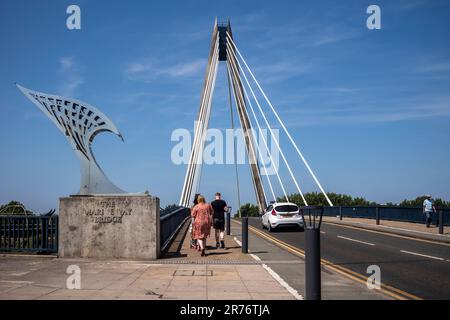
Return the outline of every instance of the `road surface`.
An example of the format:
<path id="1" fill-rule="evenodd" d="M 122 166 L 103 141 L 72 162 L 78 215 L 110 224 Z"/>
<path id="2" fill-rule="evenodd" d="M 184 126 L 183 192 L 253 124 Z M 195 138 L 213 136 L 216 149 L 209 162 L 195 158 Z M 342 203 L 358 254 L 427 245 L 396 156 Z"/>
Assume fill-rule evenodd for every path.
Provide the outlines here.
<path id="1" fill-rule="evenodd" d="M 323 223 L 321 230 L 321 248 L 322 258 L 336 265 L 341 266 L 365 277 L 368 277 L 367 268 L 371 265 L 378 265 L 381 270 L 381 282 L 386 285 L 423 299 L 450 299 L 450 245 L 441 243 L 422 240 L 401 236 L 327 223 Z M 300 232 L 293 230 L 277 230 L 270 233 L 262 228 L 260 218 L 249 218 L 249 225 L 274 238 L 297 248 L 301 251 L 305 248 L 304 232 Z"/>

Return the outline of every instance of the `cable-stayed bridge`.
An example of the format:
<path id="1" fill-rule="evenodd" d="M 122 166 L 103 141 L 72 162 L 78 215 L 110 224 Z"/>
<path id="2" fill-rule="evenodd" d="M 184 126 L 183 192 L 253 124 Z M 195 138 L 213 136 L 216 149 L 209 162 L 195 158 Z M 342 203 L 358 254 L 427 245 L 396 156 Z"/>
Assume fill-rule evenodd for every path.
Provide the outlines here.
<path id="1" fill-rule="evenodd" d="M 266 166 L 259 165 L 263 160 L 263 153 L 266 149 L 273 164 L 273 158 L 269 151 L 268 143 L 261 131 L 266 127 L 273 138 L 274 136 L 273 126 L 269 122 L 266 115 L 267 111 L 272 112 L 300 159 L 326 199 L 329 205 L 333 205 L 310 165 L 301 151 L 297 143 L 293 138 L 246 61 L 233 37 L 230 21 L 223 23 L 218 23 L 216 18 L 212 32 L 211 43 L 199 110 L 195 126 L 193 143 L 179 203 L 181 206 L 188 207 L 199 188 L 203 158 L 203 151 L 212 110 L 212 100 L 216 83 L 217 72 L 220 62 L 224 62 L 226 67 L 229 93 L 230 109 L 233 115 L 233 102 L 236 109 L 244 137 L 256 199 L 260 212 L 264 211 L 269 201 L 277 199 L 274 189 L 274 183 L 278 183 L 283 192 L 284 198 L 289 201 L 286 189 L 278 168 L 275 168 L 276 182 L 271 181 L 271 177 L 267 172 Z M 292 179 L 298 192 L 301 196 L 304 205 L 308 206 L 301 187 L 299 180 L 294 173 L 277 139 L 272 139 L 289 173 L 288 179 Z M 263 145 L 257 144 L 254 128 L 255 124 Z M 261 166 L 268 186 L 264 185 L 261 173 Z M 263 95 L 264 101 L 259 101 L 257 94 Z M 261 124 L 258 119 L 258 115 L 265 121 Z M 239 206 L 239 183 L 237 183 Z M 238 178 L 236 169 L 236 180 Z"/>

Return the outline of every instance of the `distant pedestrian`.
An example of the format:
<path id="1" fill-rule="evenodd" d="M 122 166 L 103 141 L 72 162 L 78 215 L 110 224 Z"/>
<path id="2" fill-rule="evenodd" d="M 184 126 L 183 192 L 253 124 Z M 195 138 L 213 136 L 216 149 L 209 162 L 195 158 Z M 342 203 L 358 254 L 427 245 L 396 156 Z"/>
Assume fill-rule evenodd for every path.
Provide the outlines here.
<path id="1" fill-rule="evenodd" d="M 431 195 L 427 195 L 426 198 L 423 203 L 423 214 L 425 215 L 426 221 L 426 227 L 429 228 L 432 220 L 432 213 L 435 213 L 436 211 Z"/>
<path id="2" fill-rule="evenodd" d="M 193 227 L 193 236 L 197 241 L 199 246 L 199 250 L 201 250 L 201 256 L 205 256 L 206 242 L 207 237 L 209 237 L 211 229 L 212 219 L 212 209 L 211 205 L 206 203 L 205 198 L 201 195 L 199 195 L 197 201 L 198 199 L 198 204 L 193 207 L 192 212 L 192 217 L 194 218 Z"/>
<path id="3" fill-rule="evenodd" d="M 221 199 L 221 193 L 217 192 L 215 195 L 215 200 L 210 203 L 213 209 L 213 226 L 215 230 L 216 248 L 221 247 L 223 250 L 225 247 L 224 239 L 225 219 L 225 212 L 228 211 L 227 205 L 225 201 Z"/>

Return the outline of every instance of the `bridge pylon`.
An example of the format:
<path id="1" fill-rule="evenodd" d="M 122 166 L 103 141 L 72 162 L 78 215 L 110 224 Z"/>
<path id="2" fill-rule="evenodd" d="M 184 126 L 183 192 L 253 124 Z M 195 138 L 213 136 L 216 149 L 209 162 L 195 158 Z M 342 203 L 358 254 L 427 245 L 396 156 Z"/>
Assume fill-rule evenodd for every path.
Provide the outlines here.
<path id="1" fill-rule="evenodd" d="M 216 18 L 214 23 L 208 60 L 199 108 L 194 133 L 194 138 L 180 200 L 180 205 L 188 207 L 192 200 L 194 195 L 197 191 L 203 158 L 203 152 L 211 111 L 212 98 L 214 91 L 218 66 L 220 61 L 225 61 L 229 80 L 229 85 L 233 93 L 238 116 L 244 136 L 245 144 L 249 162 L 256 199 L 260 212 L 264 211 L 267 206 L 259 165 L 258 166 L 256 139 L 253 132 L 247 109 L 246 101 L 242 82 L 239 76 L 239 67 L 234 54 L 228 54 L 227 45 L 232 46 L 229 42 L 229 38 L 234 39 L 229 19 L 226 23 L 218 23 Z"/>

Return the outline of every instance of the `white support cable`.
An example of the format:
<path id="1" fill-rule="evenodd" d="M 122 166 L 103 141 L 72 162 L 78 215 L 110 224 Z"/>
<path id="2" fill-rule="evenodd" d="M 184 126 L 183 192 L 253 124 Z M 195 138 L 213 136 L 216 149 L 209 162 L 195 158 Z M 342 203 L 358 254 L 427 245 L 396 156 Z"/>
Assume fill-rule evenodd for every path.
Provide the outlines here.
<path id="1" fill-rule="evenodd" d="M 239 121 L 242 129 L 242 133 L 244 142 L 247 134 L 248 138 L 252 140 L 249 144 L 251 149 L 252 150 L 247 150 L 247 152 L 249 156 L 249 164 L 251 167 L 250 152 L 255 155 L 255 161 L 257 161 L 257 154 L 254 149 L 254 144 L 256 144 L 256 142 L 252 133 L 252 131 L 249 137 L 248 132 L 244 132 L 243 118 L 240 116 L 238 116 Z M 234 82 L 232 80 L 233 91 L 233 95 L 235 99 L 237 111 L 240 113 L 239 108 L 238 96 L 236 94 L 240 91 L 236 89 L 234 85 Z M 266 193 L 264 188 L 264 184 L 262 182 L 262 186 L 263 196 L 266 204 L 267 204 L 267 200 Z M 255 179 L 251 179 L 255 190 L 255 194 L 257 194 L 258 193 Z M 233 71 L 230 67 L 231 65 L 227 58 L 227 62 L 228 70 L 232 72 Z M 256 163 L 257 167 L 259 174 L 259 170 L 258 163 Z M 242 100 L 243 101 L 244 97 L 239 96 Z M 252 174 L 253 177 L 253 170 L 251 170 Z"/>
<path id="2" fill-rule="evenodd" d="M 273 197 L 273 200 L 276 200 L 276 198 L 271 181 L 266 169 L 265 164 L 263 167 L 264 172 L 268 182 L 271 193 Z M 261 150 L 259 144 L 255 142 L 255 143 L 257 147 L 258 153 L 260 157 L 262 163 L 264 163 L 264 159 L 263 159 Z M 263 140 L 264 138 L 261 129 L 258 124 L 259 131 L 261 134 Z M 228 68 L 230 69 L 229 65 L 229 61 L 227 61 Z M 246 95 L 245 90 L 245 89 L 243 86 L 244 91 L 244 95 Z M 228 74 L 229 77 L 232 75 Z M 267 200 L 266 198 L 266 203 L 268 203 Z M 233 72 L 234 73 L 232 69 L 231 72 Z M 248 96 L 247 99 L 248 101 Z"/>
<path id="3" fill-rule="evenodd" d="M 206 80 L 204 93 L 202 97 L 199 114 L 199 121 L 197 121 L 194 134 L 194 139 L 193 148 L 191 152 L 188 168 L 183 186 L 183 189 L 180 201 L 180 205 L 188 206 L 192 190 L 192 185 L 196 169 L 196 163 L 194 162 L 197 158 L 199 140 L 204 129 L 205 120 L 204 120 L 206 112 L 205 107 L 205 102 L 209 94 L 211 86 L 211 79 L 212 75 L 211 68 L 209 68 Z M 210 61 L 216 61 L 218 53 L 218 41 L 220 37 L 216 36 L 215 47 L 213 54 Z M 217 67 L 217 64 L 214 65 Z"/>
<path id="4" fill-rule="evenodd" d="M 204 117 L 196 146 L 195 147 L 195 156 L 193 174 L 192 180 L 188 189 L 187 202 L 191 199 L 193 189 L 194 187 L 195 193 L 197 193 L 200 181 L 199 182 L 202 167 L 203 159 L 203 149 L 208 127 L 211 109 L 211 104 L 212 96 L 214 89 L 215 81 L 215 77 L 217 73 L 217 69 L 218 61 L 215 61 L 212 69 L 210 70 L 212 79 L 207 89 L 207 97 L 205 100 L 205 110 Z"/>
<path id="5" fill-rule="evenodd" d="M 243 127 L 244 129 L 241 118 L 240 116 L 238 117 L 241 125 L 243 138 L 245 142 L 245 135 L 248 133 L 244 133 Z M 238 104 L 238 99 L 234 90 L 233 91 L 233 95 L 235 99 L 236 103 L 237 106 Z M 249 143 L 251 149 L 253 153 L 254 154 L 256 155 L 255 151 L 253 148 L 253 143 Z M 253 184 L 255 189 L 255 194 L 256 192 L 256 185 L 254 179 L 252 179 Z M 264 198 L 267 205 L 267 199 L 264 191 Z M 227 62 L 228 66 L 230 65 L 228 59 Z M 229 70 L 233 71 L 230 67 Z M 250 163 L 250 158 L 249 160 L 249 165 Z M 264 190 L 264 185 L 263 187 L 263 192 Z M 233 87 L 234 89 L 234 84 Z M 249 138 L 251 138 L 250 136 Z M 256 142 L 255 143 L 256 145 Z"/>
<path id="6" fill-rule="evenodd" d="M 257 126 L 265 147 L 269 155 L 272 164 L 274 164 L 274 162 L 266 141 L 263 134 L 260 126 L 255 114 L 250 100 L 245 89 L 245 86 L 242 86 L 246 100 L 247 100 L 251 109 L 253 116 L 256 121 Z M 264 164 L 263 168 L 268 181 L 269 185 L 273 198 L 274 201 L 276 201 L 276 196 L 274 192 L 272 184 L 266 168 Z M 278 169 L 276 167 L 275 170 L 279 182 L 283 191 L 285 197 L 288 202 L 289 200 L 287 195 L 283 184 L 278 173 Z M 264 162 L 259 144 L 256 144 L 261 160 L 261 162 Z M 236 78 L 236 73 L 232 69 L 231 71 Z"/>
<path id="7" fill-rule="evenodd" d="M 205 112 L 201 130 L 199 134 L 199 138 L 195 147 L 196 148 L 194 164 L 193 176 L 192 181 L 190 187 L 188 190 L 187 202 L 191 199 L 193 188 L 195 189 L 194 193 L 198 193 L 198 189 L 200 184 L 200 178 L 202 169 L 203 159 L 203 151 L 204 143 L 207 132 L 208 127 L 211 108 L 211 96 L 213 95 L 215 79 L 217 64 L 215 61 L 213 67 L 210 71 L 212 79 L 208 87 L 206 93 L 205 106 Z"/>
<path id="8" fill-rule="evenodd" d="M 293 139 L 282 121 L 278 115 L 278 114 L 261 87 L 246 62 L 227 30 L 227 38 L 231 40 L 231 42 L 251 75 L 265 99 L 269 105 L 286 134 L 304 163 L 307 168 L 309 172 L 324 195 L 326 199 L 330 206 L 333 206 L 333 204 L 324 190 L 322 186 L 306 160 Z"/>
<path id="9" fill-rule="evenodd" d="M 249 88 L 261 114 L 262 114 L 264 120 L 272 136 L 274 136 L 272 128 L 271 128 L 254 92 L 246 76 L 244 71 L 241 66 L 232 48 L 227 44 L 229 50 L 234 56 L 238 65 L 239 69 L 242 71 L 242 75 L 243 75 L 246 83 Z M 274 141 L 276 145 L 289 172 L 295 184 L 297 189 L 300 194 L 305 205 L 308 206 L 307 202 L 299 185 L 292 171 L 282 150 L 276 138 Z"/>
<path id="10" fill-rule="evenodd" d="M 233 136 L 233 152 L 234 156 L 233 157 L 235 170 L 236 182 L 237 199 L 238 203 L 238 216 L 240 216 L 241 205 L 240 190 L 239 175 L 238 171 L 237 156 L 237 145 L 235 140 Z M 234 133 L 235 128 L 234 121 L 233 107 L 232 96 L 232 85 L 230 71 L 227 63 L 227 67 L 226 69 L 227 73 L 228 87 L 228 94 L 230 110 L 231 126 Z"/>
<path id="11" fill-rule="evenodd" d="M 200 180 L 203 162 L 203 151 L 208 129 L 210 117 L 211 112 L 212 98 L 214 92 L 215 84 L 217 76 L 218 64 L 218 59 L 216 59 L 215 66 L 213 70 L 214 74 L 213 76 L 212 87 L 211 85 L 212 90 L 210 92 L 208 102 L 207 113 L 205 121 L 205 126 L 206 130 L 204 130 L 203 135 L 201 142 L 200 150 L 197 161 L 199 168 L 198 172 L 195 178 L 197 182 L 198 183 L 194 184 L 195 188 L 195 193 L 198 193 L 198 189 L 200 184 Z M 192 196 L 192 193 L 189 195 Z"/>
<path id="12" fill-rule="evenodd" d="M 202 168 L 203 160 L 203 149 L 209 123 L 211 108 L 211 102 L 215 84 L 215 79 L 217 72 L 217 67 L 218 63 L 216 60 L 211 71 L 212 77 L 212 81 L 209 87 L 206 102 L 206 112 L 204 120 L 202 127 L 200 139 L 197 145 L 196 150 L 196 156 L 193 175 L 194 175 L 191 187 L 188 191 L 188 202 L 191 197 L 193 188 L 195 189 L 194 193 L 198 193 L 198 189 L 200 184 L 200 180 Z"/>
<path id="13" fill-rule="evenodd" d="M 243 88 L 244 94 L 247 100 L 254 119 L 256 123 L 265 147 L 266 149 L 272 164 L 274 164 L 274 161 L 272 155 L 269 151 L 268 144 L 266 140 L 263 135 L 261 127 L 256 115 L 252 104 L 249 96 L 245 88 L 245 86 L 243 86 Z M 289 197 L 288 199 L 287 193 L 281 179 L 277 168 L 275 166 L 275 172 L 279 183 L 282 189 L 285 198 L 289 203 Z M 276 197 L 274 193 L 269 178 L 269 184 L 271 187 L 272 192 L 274 200 L 276 201 Z M 263 161 L 262 156 L 261 154 L 261 161 Z M 267 175 L 267 170 L 265 170 L 266 175 Z M 262 154 L 262 153 L 258 147 L 260 153 Z M 265 169 L 265 165 L 264 168 Z"/>
<path id="14" fill-rule="evenodd" d="M 192 190 L 193 179 L 195 178 L 195 174 L 197 167 L 197 156 L 200 142 L 201 142 L 200 138 L 205 128 L 205 116 L 207 111 L 205 102 L 208 97 L 211 86 L 211 79 L 212 75 L 210 62 L 217 60 L 218 49 L 218 38 L 216 35 L 215 47 L 211 59 L 208 63 L 209 66 L 205 86 L 204 92 L 202 98 L 201 105 L 199 113 L 199 121 L 197 121 L 194 136 L 194 141 L 190 157 L 188 171 L 186 175 L 185 183 L 183 187 L 183 192 L 182 196 L 184 206 L 188 206 Z"/>

